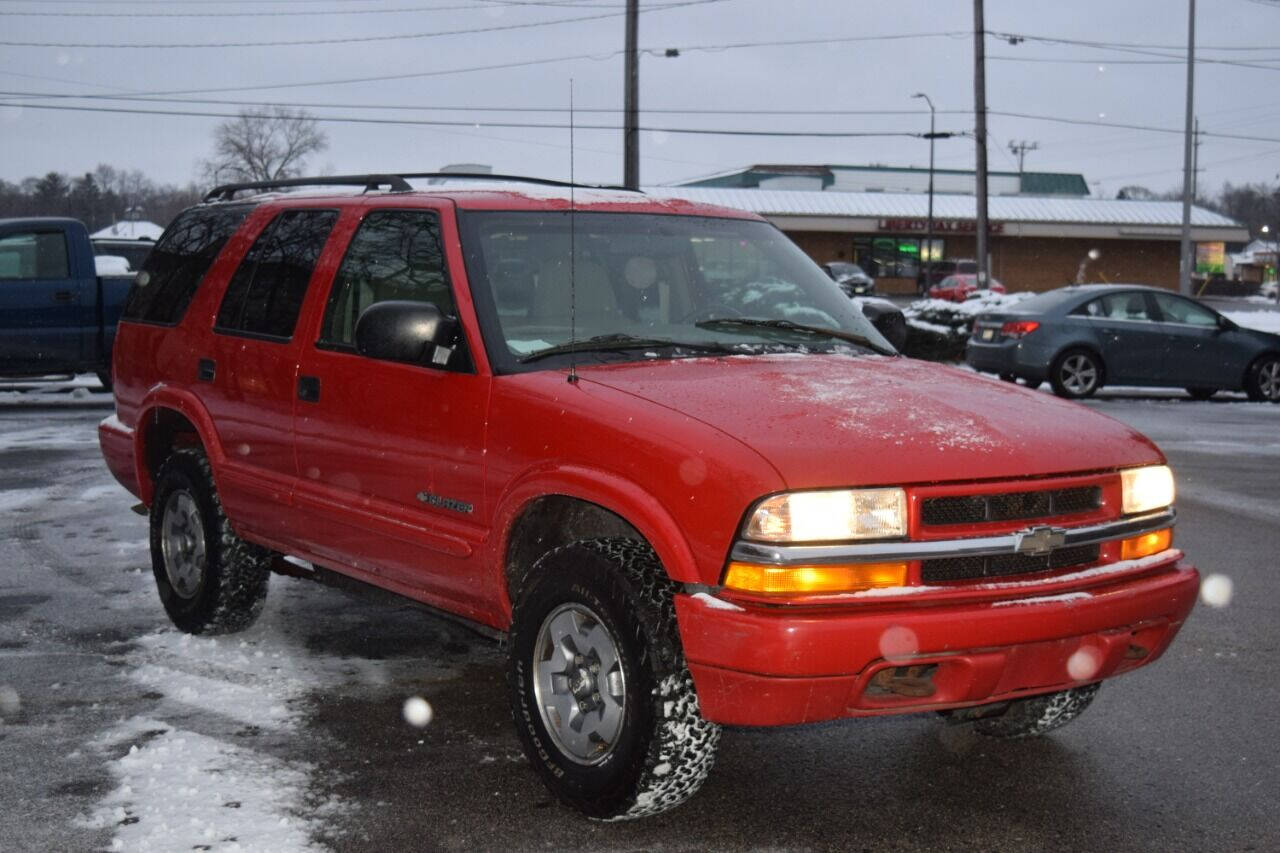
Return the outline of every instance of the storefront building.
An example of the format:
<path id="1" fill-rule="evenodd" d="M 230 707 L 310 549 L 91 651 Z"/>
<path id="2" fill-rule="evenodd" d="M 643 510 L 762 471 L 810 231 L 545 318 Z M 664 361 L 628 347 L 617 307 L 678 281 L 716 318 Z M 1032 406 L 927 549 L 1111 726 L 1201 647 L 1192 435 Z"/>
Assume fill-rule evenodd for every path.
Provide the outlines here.
<path id="1" fill-rule="evenodd" d="M 1097 199 L 1073 195 L 1012 194 L 989 197 L 989 272 L 1010 290 L 1044 291 L 1076 282 L 1138 283 L 1178 289 L 1182 207 L 1180 202 Z M 911 293 L 916 291 L 926 261 L 975 258 L 976 208 L 974 195 L 935 194 L 931 241 L 929 237 L 928 195 L 916 192 L 843 191 L 819 187 L 783 189 L 680 185 L 653 190 L 670 196 L 756 212 L 778 226 L 817 262 L 853 261 L 875 278 L 881 293 Z M 1192 207 L 1192 238 L 1202 255 L 1221 257 L 1222 244 L 1249 240 L 1247 230 L 1233 220 L 1206 209 Z"/>

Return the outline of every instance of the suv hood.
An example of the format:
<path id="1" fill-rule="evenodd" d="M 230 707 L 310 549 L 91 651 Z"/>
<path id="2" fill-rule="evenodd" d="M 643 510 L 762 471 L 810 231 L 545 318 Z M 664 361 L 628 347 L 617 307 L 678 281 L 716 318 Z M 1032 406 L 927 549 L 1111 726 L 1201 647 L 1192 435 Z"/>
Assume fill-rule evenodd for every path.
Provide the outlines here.
<path id="1" fill-rule="evenodd" d="M 900 357 L 789 354 L 670 360 L 578 368 L 581 378 L 690 416 L 736 438 L 768 459 L 790 488 L 891 485 L 1051 475 L 1159 463 L 1164 458 L 1152 442 L 1128 426 L 1075 403 L 954 368 Z"/>

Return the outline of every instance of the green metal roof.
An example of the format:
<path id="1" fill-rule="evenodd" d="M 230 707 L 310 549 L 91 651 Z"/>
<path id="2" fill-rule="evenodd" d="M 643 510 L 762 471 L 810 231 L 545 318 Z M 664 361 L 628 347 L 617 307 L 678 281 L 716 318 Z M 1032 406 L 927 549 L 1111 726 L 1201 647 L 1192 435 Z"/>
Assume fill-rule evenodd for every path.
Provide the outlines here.
<path id="1" fill-rule="evenodd" d="M 834 184 L 836 171 L 866 172 L 896 172 L 928 174 L 928 168 L 873 165 L 838 165 L 760 164 L 738 170 L 683 182 L 678 186 L 691 186 L 729 188 L 758 188 L 761 181 L 782 177 L 821 177 L 824 190 Z M 1021 178 L 1021 193 L 1029 195 L 1089 196 L 1090 191 L 1083 175 L 1072 173 L 1023 172 Z M 974 170 L 952 169 L 935 169 L 935 174 L 972 175 Z M 1019 173 L 1006 171 L 988 171 L 989 176 L 1014 177 Z"/>

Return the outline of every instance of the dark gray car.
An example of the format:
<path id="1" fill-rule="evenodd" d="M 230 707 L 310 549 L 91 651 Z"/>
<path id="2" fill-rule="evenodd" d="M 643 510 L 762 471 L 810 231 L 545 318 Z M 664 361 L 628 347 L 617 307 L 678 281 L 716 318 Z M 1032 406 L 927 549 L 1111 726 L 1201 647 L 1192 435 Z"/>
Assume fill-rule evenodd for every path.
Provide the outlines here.
<path id="1" fill-rule="evenodd" d="M 1087 397 L 1105 384 L 1183 387 L 1196 399 L 1206 399 L 1219 390 L 1245 390 L 1251 399 L 1280 402 L 1280 335 L 1243 328 L 1199 302 L 1156 288 L 1133 285 L 1090 285 L 1066 287 L 1042 294 L 998 312 L 977 316 L 966 351 L 966 360 L 979 371 L 994 373 L 1008 380 L 1049 381 L 1058 395 L 1073 398 Z"/>

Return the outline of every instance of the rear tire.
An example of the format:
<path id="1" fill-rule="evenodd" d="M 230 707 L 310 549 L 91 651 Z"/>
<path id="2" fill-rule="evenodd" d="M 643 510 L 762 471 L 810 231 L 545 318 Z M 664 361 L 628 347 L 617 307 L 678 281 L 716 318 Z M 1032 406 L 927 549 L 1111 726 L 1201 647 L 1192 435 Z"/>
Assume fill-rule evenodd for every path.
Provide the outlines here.
<path id="1" fill-rule="evenodd" d="M 233 531 L 217 496 L 208 460 L 202 450 L 185 449 L 174 452 L 160 467 L 150 512 L 150 540 L 153 569 L 161 601 L 172 622 L 183 631 L 194 634 L 219 634 L 236 632 L 250 627 L 260 614 L 266 598 L 272 554 L 268 550 L 240 539 Z"/>
<path id="2" fill-rule="evenodd" d="M 1069 723 L 1086 710 L 1098 692 L 1101 685 L 1097 683 L 1054 693 L 1010 701 L 1007 710 L 998 716 L 976 718 L 973 725 L 976 732 L 989 737 L 1010 739 L 1039 736 Z"/>
<path id="3" fill-rule="evenodd" d="M 697 698 L 678 637 L 673 600 L 674 586 L 647 544 L 628 539 L 597 539 L 575 542 L 549 552 L 536 563 L 516 596 L 508 647 L 508 681 L 514 720 L 528 759 L 555 797 L 592 818 L 613 820 L 657 815 L 682 803 L 701 787 L 713 763 L 721 728 L 700 716 Z"/>
<path id="4" fill-rule="evenodd" d="M 103 390 L 107 392 L 113 392 L 113 385 L 112 374 L 109 368 L 105 370 L 97 371 L 96 376 L 102 386 Z"/>
<path id="5" fill-rule="evenodd" d="M 1275 403 L 1280 403 L 1280 356 L 1272 355 L 1264 355 L 1250 366 L 1246 379 L 1245 388 L 1250 400 L 1257 401 L 1269 401 Z"/>
<path id="6" fill-rule="evenodd" d="M 1202 401 L 1210 400 L 1216 393 L 1218 389 L 1208 388 L 1200 388 L 1190 387 L 1185 390 L 1193 400 Z"/>
<path id="7" fill-rule="evenodd" d="M 1061 354 L 1054 361 L 1051 368 L 1049 379 L 1055 394 L 1068 399 L 1081 399 L 1092 395 L 1103 384 L 1104 370 L 1101 359 L 1089 350 L 1081 349 L 1072 349 Z"/>

